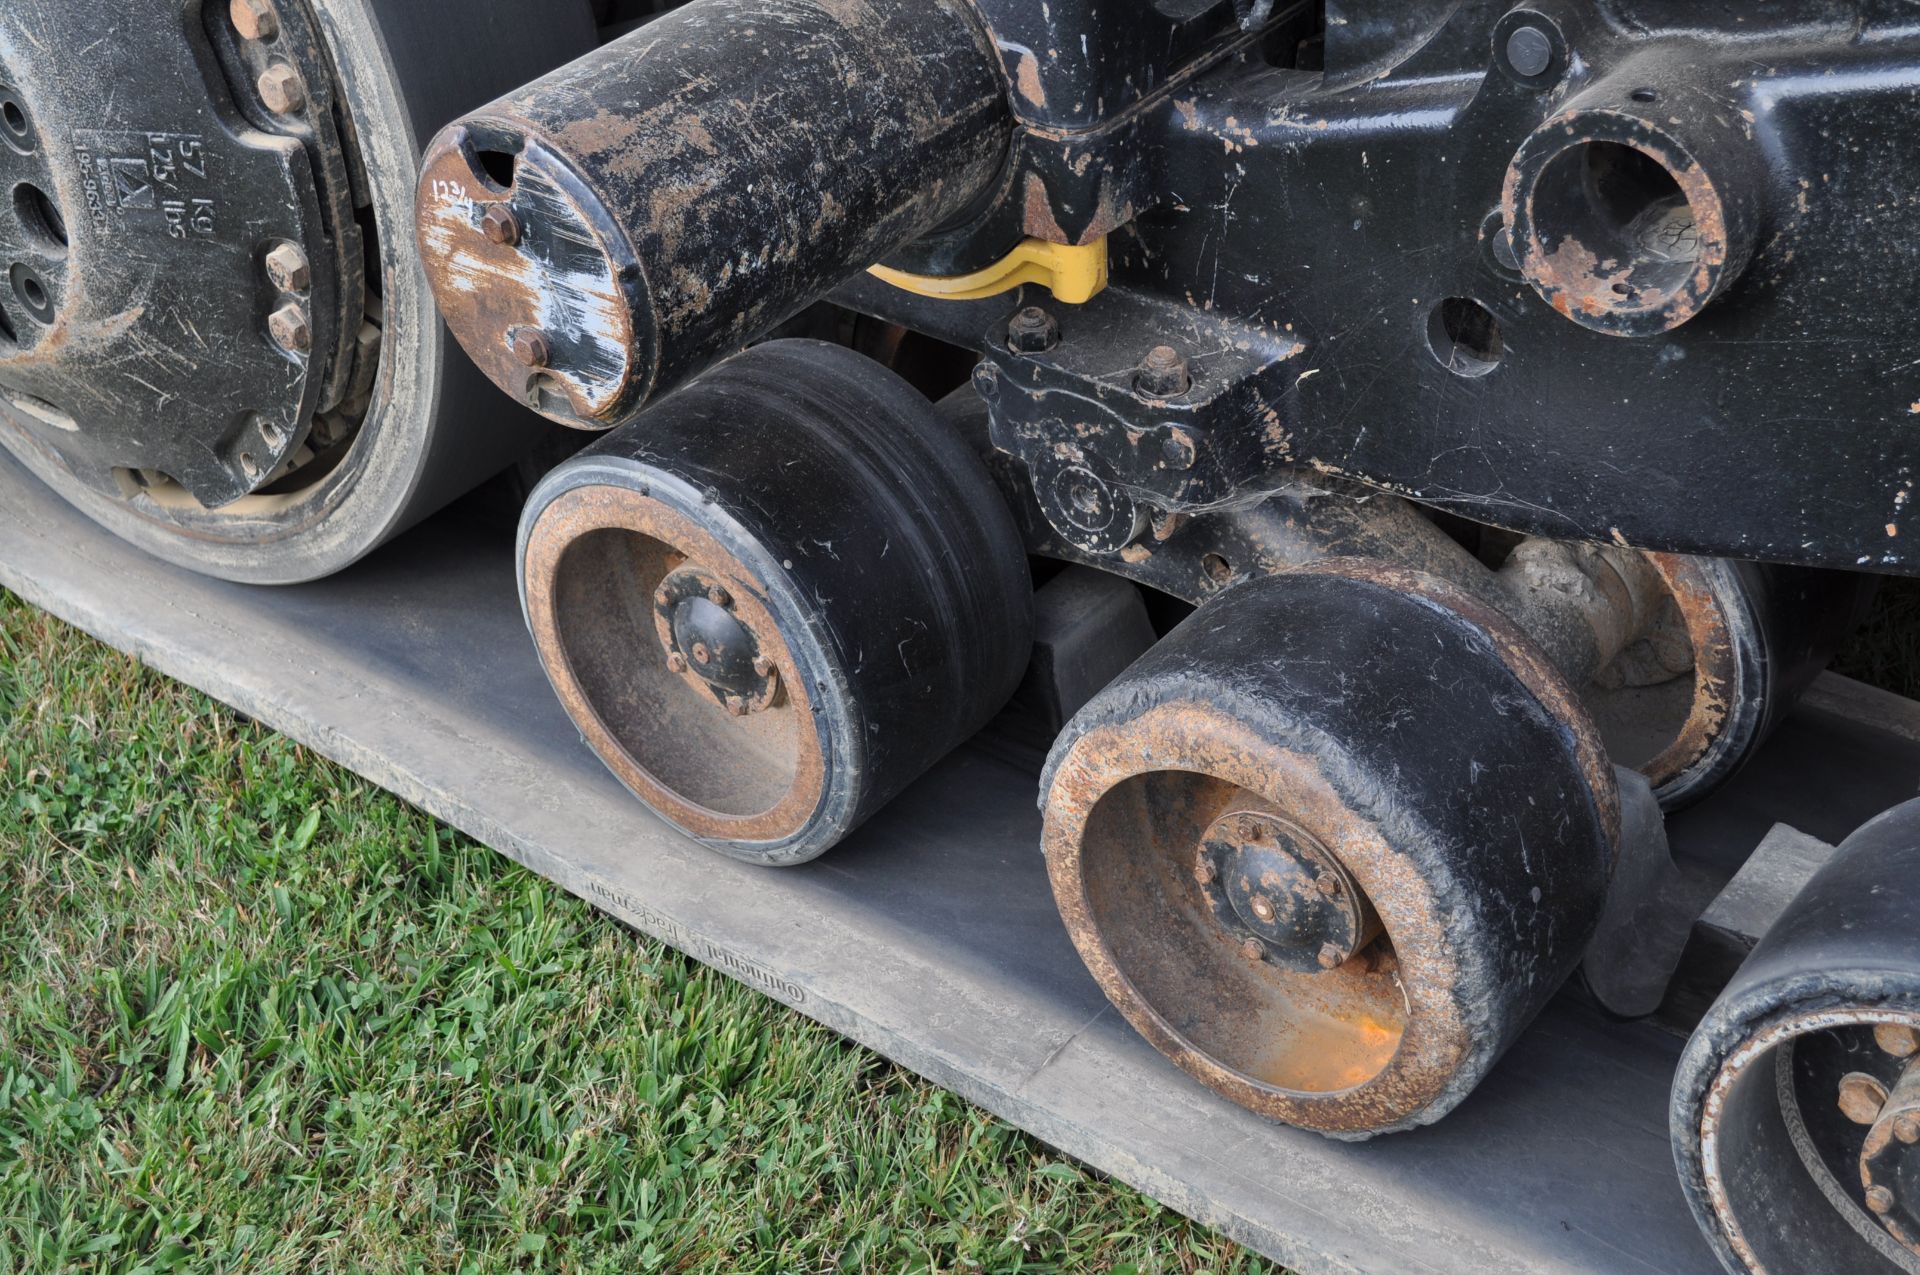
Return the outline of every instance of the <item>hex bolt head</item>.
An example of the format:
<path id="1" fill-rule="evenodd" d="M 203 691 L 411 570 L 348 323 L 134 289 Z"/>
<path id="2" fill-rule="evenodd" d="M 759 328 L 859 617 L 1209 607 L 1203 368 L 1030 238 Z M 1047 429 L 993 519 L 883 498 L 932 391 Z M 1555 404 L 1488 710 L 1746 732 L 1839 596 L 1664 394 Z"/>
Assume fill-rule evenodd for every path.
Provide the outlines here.
<path id="1" fill-rule="evenodd" d="M 1258 962 L 1264 960 L 1265 954 L 1265 946 L 1257 938 L 1249 937 L 1242 941 L 1240 949 L 1242 956 L 1249 961 Z"/>
<path id="2" fill-rule="evenodd" d="M 674 673 L 684 673 L 688 667 L 686 656 L 676 650 L 668 654 L 668 666 Z"/>
<path id="3" fill-rule="evenodd" d="M 290 115 L 302 111 L 307 103 L 307 89 L 304 79 L 293 66 L 283 63 L 275 63 L 262 73 L 257 82 L 257 90 L 264 105 L 275 114 Z"/>
<path id="4" fill-rule="evenodd" d="M 1322 969 L 1331 970 L 1343 964 L 1345 960 L 1345 954 L 1336 944 L 1329 942 L 1324 944 L 1318 952 L 1316 960 Z"/>
<path id="5" fill-rule="evenodd" d="M 726 700 L 726 707 L 729 714 L 737 717 L 746 715 L 749 709 L 744 699 L 738 696 L 729 696 Z"/>
<path id="6" fill-rule="evenodd" d="M 487 240 L 498 245 L 510 247 L 517 246 L 521 236 L 521 228 L 516 216 L 506 205 L 496 203 L 489 206 L 482 214 L 479 225 L 482 233 Z"/>
<path id="7" fill-rule="evenodd" d="M 1186 432 L 1181 430 L 1173 430 L 1162 442 L 1161 451 L 1164 462 L 1169 468 L 1177 470 L 1186 470 L 1191 468 L 1197 458 L 1197 451 L 1192 440 Z"/>
<path id="8" fill-rule="evenodd" d="M 1041 353 L 1056 347 L 1060 338 L 1058 324 L 1048 312 L 1036 306 L 1029 306 L 1017 312 L 1009 322 L 1007 336 L 1009 348 L 1016 353 Z"/>
<path id="9" fill-rule="evenodd" d="M 291 353 L 306 353 L 312 349 L 312 331 L 309 317 L 304 307 L 297 303 L 289 303 L 276 310 L 269 316 L 268 325 L 270 335 L 279 347 Z"/>
<path id="10" fill-rule="evenodd" d="M 1342 888 L 1339 879 L 1331 872 L 1326 872 L 1319 876 L 1315 882 L 1316 889 L 1322 895 L 1331 899 L 1341 894 Z"/>
<path id="11" fill-rule="evenodd" d="M 280 31 L 280 19 L 272 0 L 230 0 L 229 15 L 233 26 L 244 39 L 256 41 L 273 41 Z"/>
<path id="12" fill-rule="evenodd" d="M 1869 1209 L 1875 1213 L 1883 1215 L 1891 1211 L 1896 1203 L 1894 1193 L 1884 1186 L 1876 1185 L 1865 1192 L 1865 1201 Z"/>
<path id="13" fill-rule="evenodd" d="M 1201 858 L 1196 863 L 1194 869 L 1195 880 L 1202 886 L 1211 885 L 1216 878 L 1218 872 L 1211 860 L 1207 858 Z"/>
<path id="14" fill-rule="evenodd" d="M 710 588 L 707 593 L 708 600 L 714 605 L 723 608 L 729 608 L 732 604 L 731 595 L 723 587 L 716 585 Z"/>
<path id="15" fill-rule="evenodd" d="M 1552 67 L 1554 52 L 1553 40 L 1546 32 L 1535 26 L 1524 25 L 1513 29 L 1507 40 L 1504 53 L 1508 68 L 1518 76 L 1529 79 L 1537 77 L 1547 72 Z"/>
<path id="16" fill-rule="evenodd" d="M 752 667 L 755 675 L 764 678 L 768 676 L 773 670 L 773 663 L 766 655 L 755 655 L 752 660 Z"/>
<path id="17" fill-rule="evenodd" d="M 1275 909 L 1270 899 L 1263 895 L 1253 895 L 1250 900 L 1250 907 L 1256 917 L 1264 923 L 1272 923 L 1276 916 Z"/>
<path id="18" fill-rule="evenodd" d="M 517 331 L 511 339 L 510 349 L 517 362 L 531 370 L 547 367 L 550 357 L 550 349 L 544 336 L 536 330 L 523 328 Z"/>
<path id="19" fill-rule="evenodd" d="M 1900 1115 L 1894 1122 L 1892 1132 L 1899 1141 L 1907 1145 L 1914 1145 L 1920 1142 L 1920 1115 L 1911 1112 Z"/>
<path id="20" fill-rule="evenodd" d="M 1920 1032 L 1904 1024 L 1885 1023 L 1874 1026 L 1874 1039 L 1882 1051 L 1896 1057 L 1907 1058 L 1920 1051 Z"/>
<path id="21" fill-rule="evenodd" d="M 1888 1097 L 1888 1091 L 1878 1079 L 1865 1073 L 1855 1072 L 1842 1077 L 1838 1087 L 1838 1106 L 1843 1115 L 1856 1124 L 1871 1125 L 1877 1121 Z"/>
<path id="22" fill-rule="evenodd" d="M 309 260 L 304 252 L 296 245 L 283 243 L 272 249 L 264 258 L 264 267 L 269 279 L 279 291 L 291 293 L 306 292 L 311 285 L 312 275 Z"/>
<path id="23" fill-rule="evenodd" d="M 1191 375 L 1187 360 L 1171 346 L 1160 345 L 1150 350 L 1136 371 L 1135 386 L 1139 392 L 1155 398 L 1171 398 L 1186 394 L 1191 387 Z"/>

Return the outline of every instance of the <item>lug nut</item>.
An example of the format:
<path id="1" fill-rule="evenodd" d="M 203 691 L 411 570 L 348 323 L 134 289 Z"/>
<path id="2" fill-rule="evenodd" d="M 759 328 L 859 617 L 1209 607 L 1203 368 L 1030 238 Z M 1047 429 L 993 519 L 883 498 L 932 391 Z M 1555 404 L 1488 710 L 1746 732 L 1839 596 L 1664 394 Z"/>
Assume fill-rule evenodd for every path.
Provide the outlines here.
<path id="1" fill-rule="evenodd" d="M 1877 1121 L 1888 1097 L 1888 1091 L 1878 1079 L 1865 1073 L 1855 1072 L 1842 1077 L 1838 1089 L 1838 1107 L 1849 1120 L 1862 1125 L 1872 1125 Z"/>
<path id="2" fill-rule="evenodd" d="M 1263 960 L 1265 955 L 1265 947 L 1257 938 L 1249 937 L 1242 941 L 1240 949 L 1242 956 L 1247 960 L 1257 962 Z"/>
<path id="3" fill-rule="evenodd" d="M 1317 955 L 1317 962 L 1324 970 L 1331 970 L 1344 963 L 1345 955 L 1337 945 L 1331 942 L 1327 942 L 1322 946 Z"/>
<path id="4" fill-rule="evenodd" d="M 280 29 L 280 20 L 276 9 L 271 0 L 230 0 L 229 15 L 233 26 L 244 39 L 258 41 L 272 41 L 278 36 Z"/>
<path id="5" fill-rule="evenodd" d="M 752 667 L 756 676 L 765 678 L 772 672 L 773 666 L 772 661 L 764 655 L 755 655 L 752 661 Z"/>
<path id="6" fill-rule="evenodd" d="M 678 673 L 684 673 L 688 667 L 688 661 L 682 653 L 675 651 L 668 654 L 668 665 L 671 671 Z"/>
<path id="7" fill-rule="evenodd" d="M 1899 1141 L 1907 1145 L 1914 1145 L 1920 1142 L 1920 1116 L 1913 1113 L 1905 1113 L 1896 1118 L 1892 1132 Z"/>
<path id="8" fill-rule="evenodd" d="M 1029 306 L 1017 312 L 1010 321 L 1008 327 L 1008 345 L 1011 350 L 1018 353 L 1042 353 L 1055 347 L 1059 340 L 1059 329 L 1057 323 L 1049 313 L 1039 307 Z"/>
<path id="9" fill-rule="evenodd" d="M 502 204 L 493 204 L 486 209 L 480 220 L 480 230 L 489 241 L 502 246 L 515 247 L 520 240 L 521 228 L 516 216 L 508 207 Z"/>
<path id="10" fill-rule="evenodd" d="M 289 303 L 276 310 L 269 316 L 268 327 L 272 338 L 279 347 L 291 353 L 306 353 L 312 349 L 312 331 L 308 315 L 304 307 L 296 303 Z"/>
<path id="11" fill-rule="evenodd" d="M 550 349 L 543 335 L 531 329 L 521 329 L 513 335 L 510 346 L 511 352 L 520 364 L 530 369 L 546 368 L 550 357 Z"/>
<path id="12" fill-rule="evenodd" d="M 713 605 L 723 608 L 729 608 L 732 604 L 732 599 L 729 593 L 722 587 L 716 585 L 709 589 L 707 595 L 708 599 Z"/>
<path id="13" fill-rule="evenodd" d="M 1341 892 L 1341 885 L 1338 879 L 1330 871 L 1323 874 L 1316 879 L 1315 886 L 1319 893 L 1328 898 L 1337 897 Z"/>
<path id="14" fill-rule="evenodd" d="M 275 114 L 288 115 L 303 111 L 307 102 L 307 90 L 304 80 L 296 69 L 286 63 L 275 63 L 262 73 L 257 82 L 257 88 L 262 102 Z"/>
<path id="15" fill-rule="evenodd" d="M 1875 1213 L 1883 1215 L 1891 1211 L 1896 1203 L 1893 1193 L 1885 1186 L 1874 1186 L 1865 1192 L 1865 1201 L 1869 1209 Z"/>
<path id="16" fill-rule="evenodd" d="M 1217 872 L 1210 859 L 1202 858 L 1196 862 L 1194 869 L 1194 876 L 1197 882 L 1203 886 L 1210 885 L 1216 878 Z"/>
<path id="17" fill-rule="evenodd" d="M 1902 1024 L 1884 1023 L 1874 1027 L 1874 1039 L 1882 1051 L 1896 1057 L 1907 1058 L 1920 1051 L 1920 1033 L 1913 1028 Z"/>
<path id="18" fill-rule="evenodd" d="M 1250 901 L 1250 907 L 1257 918 L 1264 923 L 1270 923 L 1274 921 L 1276 913 L 1272 902 L 1263 895 L 1253 895 Z"/>
<path id="19" fill-rule="evenodd" d="M 311 285 L 311 270 L 307 255 L 298 247 L 291 244 L 279 244 L 264 257 L 264 267 L 270 280 L 279 291 L 291 293 L 305 292 Z"/>
<path id="20" fill-rule="evenodd" d="M 1188 361 L 1170 346 L 1161 345 L 1150 350 L 1136 372 L 1135 387 L 1140 392 L 1154 398 L 1171 398 L 1184 394 L 1192 387 Z"/>
<path id="21" fill-rule="evenodd" d="M 746 702 L 739 696 L 729 696 L 726 700 L 727 711 L 732 715 L 737 717 L 746 715 L 748 710 Z"/>

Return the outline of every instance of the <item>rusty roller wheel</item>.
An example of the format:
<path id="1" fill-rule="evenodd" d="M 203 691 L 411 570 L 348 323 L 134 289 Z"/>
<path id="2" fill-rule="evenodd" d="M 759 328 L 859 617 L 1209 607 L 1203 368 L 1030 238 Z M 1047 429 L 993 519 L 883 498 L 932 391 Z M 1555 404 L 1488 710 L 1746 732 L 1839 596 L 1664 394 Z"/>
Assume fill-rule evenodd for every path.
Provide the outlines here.
<path id="1" fill-rule="evenodd" d="M 1433 1122 L 1460 1102 L 1573 968 L 1595 926 L 1611 872 L 1619 818 L 1614 778 L 1592 727 L 1545 656 L 1504 617 L 1425 576 L 1359 566 L 1249 580 L 1208 603 L 1083 710 L 1058 741 L 1043 779 L 1045 852 L 1056 898 L 1079 952 L 1118 1009 L 1165 1055 L 1227 1097 L 1266 1116 L 1338 1136 L 1365 1136 Z"/>
<path id="2" fill-rule="evenodd" d="M 522 521 L 519 552 L 524 610 L 550 680 L 591 746 L 630 790 L 672 823 L 709 846 L 755 863 L 792 864 L 813 858 L 834 844 L 1001 708 L 1022 676 L 1031 644 L 1031 587 L 1019 536 L 981 463 L 902 379 L 850 350 L 820 342 L 792 340 L 763 344 L 720 365 L 555 471 L 535 491 Z"/>
<path id="3" fill-rule="evenodd" d="M 1615 760 L 1647 774 L 1664 809 L 1678 811 L 1710 793 L 1744 766 L 1858 623 L 1872 592 L 1874 578 L 1841 572 L 1665 554 L 1648 555 L 1668 593 L 1646 634 L 1629 644 L 1582 692 Z"/>
<path id="4" fill-rule="evenodd" d="M 62 496 L 121 536 L 166 559 L 226 578 L 277 584 L 328 575 L 513 461 L 547 430 L 532 414 L 497 399 L 436 319 L 411 228 L 420 143 L 457 111 L 594 47 L 587 0 L 116 0 L 110 4 L 15 0 L 0 6 L 0 442 Z"/>
<path id="5" fill-rule="evenodd" d="M 1771 928 L 1693 1034 L 1676 1073 L 1670 1127 L 1682 1183 L 1696 1217 L 1728 1271 L 1772 1275 L 1886 1275 L 1920 1272 L 1920 944 L 1920 802 L 1909 802 L 1876 818 L 1847 839 Z"/>

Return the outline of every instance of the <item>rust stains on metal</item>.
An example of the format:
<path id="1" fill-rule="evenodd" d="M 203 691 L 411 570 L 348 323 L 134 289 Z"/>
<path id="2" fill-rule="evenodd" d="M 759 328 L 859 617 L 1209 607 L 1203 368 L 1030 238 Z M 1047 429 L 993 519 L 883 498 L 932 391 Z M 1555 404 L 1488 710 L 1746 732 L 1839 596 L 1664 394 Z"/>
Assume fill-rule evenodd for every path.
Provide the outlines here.
<path id="1" fill-rule="evenodd" d="M 1078 739 L 1056 772 L 1047 799 L 1043 843 L 1056 897 L 1075 945 L 1109 997 L 1135 1027 L 1184 1070 L 1243 1106 L 1272 1118 L 1327 1132 L 1361 1134 L 1413 1120 L 1445 1093 L 1473 1046 L 1455 994 L 1460 975 L 1432 889 L 1375 822 L 1344 802 L 1313 756 L 1277 746 L 1217 707 L 1196 702 L 1161 704 L 1122 727 L 1100 726 Z M 1234 810 L 1282 816 L 1331 849 L 1381 919 L 1386 935 L 1373 941 L 1368 957 L 1309 974 L 1245 958 L 1242 939 L 1207 922 L 1207 902 L 1192 867 L 1194 847 L 1210 823 Z M 1134 919 L 1168 949 L 1153 965 L 1183 996 L 1144 996 L 1136 981 L 1148 976 L 1136 953 L 1142 935 L 1114 919 L 1145 907 Z"/>
<path id="2" fill-rule="evenodd" d="M 825 753 L 807 688 L 756 580 L 709 533 L 675 510 L 624 487 L 581 487 L 562 494 L 543 512 L 528 536 L 523 573 L 525 606 L 536 649 L 562 704 L 595 752 L 630 790 L 672 822 L 700 838 L 741 842 L 780 841 L 805 827 L 824 799 Z M 764 690 L 750 704 L 715 695 L 684 659 L 675 662 L 654 610 L 654 592 L 671 573 L 692 569 L 723 594 L 766 665 Z"/>
<path id="3" fill-rule="evenodd" d="M 1649 560 L 1658 572 L 1680 614 L 1692 653 L 1693 690 L 1686 717 L 1667 745 L 1639 768 L 1656 787 L 1681 775 L 1708 753 L 1722 732 L 1740 690 L 1739 652 L 1720 602 L 1696 561 L 1683 555 L 1649 554 Z"/>

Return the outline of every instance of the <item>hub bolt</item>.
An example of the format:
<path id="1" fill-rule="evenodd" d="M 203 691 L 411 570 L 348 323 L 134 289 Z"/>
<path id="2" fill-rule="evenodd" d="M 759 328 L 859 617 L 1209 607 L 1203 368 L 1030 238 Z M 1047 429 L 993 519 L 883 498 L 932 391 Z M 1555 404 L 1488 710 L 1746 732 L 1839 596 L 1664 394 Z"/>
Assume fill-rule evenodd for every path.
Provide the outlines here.
<path id="1" fill-rule="evenodd" d="M 530 369 L 545 368 L 549 362 L 550 350 L 547 342 L 542 334 L 531 329 L 524 328 L 517 331 L 512 338 L 510 349 L 516 360 L 522 365 Z"/>
<path id="2" fill-rule="evenodd" d="M 729 608 L 732 604 L 732 599 L 727 590 L 717 585 L 710 588 L 707 593 L 708 600 L 714 605 L 723 608 Z"/>
<path id="3" fill-rule="evenodd" d="M 684 673 L 688 667 L 688 662 L 685 656 L 677 651 L 668 654 L 668 666 L 674 673 Z"/>
<path id="4" fill-rule="evenodd" d="M 1055 347 L 1059 340 L 1058 324 L 1049 313 L 1039 307 L 1029 306 L 1016 313 L 1008 324 L 1008 346 L 1016 353 L 1042 353 Z"/>
<path id="5" fill-rule="evenodd" d="M 1272 923 L 1276 915 L 1274 907 L 1271 901 L 1263 895 L 1253 895 L 1250 900 L 1250 907 L 1257 918 L 1264 923 Z"/>
<path id="6" fill-rule="evenodd" d="M 1838 1107 L 1849 1120 L 1862 1125 L 1872 1125 L 1877 1121 L 1888 1097 L 1888 1091 L 1878 1079 L 1865 1073 L 1855 1072 L 1842 1077 L 1838 1089 Z"/>
<path id="7" fill-rule="evenodd" d="M 1869 1209 L 1875 1213 L 1884 1215 L 1892 1210 L 1896 1202 L 1893 1193 L 1885 1186 L 1874 1186 L 1865 1192 L 1865 1201 Z"/>
<path id="8" fill-rule="evenodd" d="M 1908 1145 L 1920 1144 L 1920 1116 L 1913 1113 L 1906 1113 L 1898 1117 L 1893 1126 L 1893 1134 L 1901 1142 Z"/>
<path id="9" fill-rule="evenodd" d="M 752 667 L 756 676 L 766 678 L 773 670 L 772 661 L 764 655 L 755 655 L 752 661 Z"/>
<path id="10" fill-rule="evenodd" d="M 1323 969 L 1332 970 L 1345 962 L 1345 954 L 1335 943 L 1329 942 L 1323 945 L 1317 956 L 1317 962 Z"/>
<path id="11" fill-rule="evenodd" d="M 1162 442 L 1161 450 L 1163 459 L 1167 466 L 1176 470 L 1190 469 L 1197 458 L 1197 451 L 1190 436 L 1184 430 L 1173 430 Z"/>
<path id="12" fill-rule="evenodd" d="M 1316 879 L 1315 886 L 1319 893 L 1328 898 L 1337 897 L 1343 889 L 1337 877 L 1332 872 L 1326 872 Z"/>
<path id="13" fill-rule="evenodd" d="M 503 204 L 493 204 L 488 207 L 482 215 L 480 222 L 481 233 L 491 242 L 502 246 L 515 247 L 520 239 L 521 229 L 515 214 Z"/>
<path id="14" fill-rule="evenodd" d="M 748 707 L 744 699 L 738 696 L 730 696 L 725 700 L 727 711 L 734 716 L 744 716 L 748 711 Z"/>
<path id="15" fill-rule="evenodd" d="M 293 66 L 283 63 L 275 63 L 262 73 L 257 82 L 257 88 L 262 101 L 270 111 L 280 115 L 290 115 L 302 111 L 307 103 L 307 88 L 301 75 Z"/>
<path id="16" fill-rule="evenodd" d="M 1216 879 L 1217 871 L 1209 858 L 1202 858 L 1196 862 L 1194 869 L 1194 875 L 1197 882 L 1203 886 L 1209 885 Z"/>
<path id="17" fill-rule="evenodd" d="M 1265 954 L 1265 947 L 1257 938 L 1249 937 L 1243 940 L 1240 950 L 1244 958 L 1250 961 L 1263 961 Z"/>
<path id="18" fill-rule="evenodd" d="M 312 350 L 312 332 L 309 318 L 305 308 L 296 303 L 289 303 L 274 311 L 268 318 L 269 332 L 277 345 L 288 352 L 302 354 Z"/>
<path id="19" fill-rule="evenodd" d="M 1884 1023 L 1874 1027 L 1874 1037 L 1881 1050 L 1896 1057 L 1907 1058 L 1920 1051 L 1920 1033 L 1913 1028 L 1902 1024 Z"/>
<path id="20" fill-rule="evenodd" d="M 306 254 L 297 246 L 283 243 L 272 249 L 264 258 L 264 267 L 270 280 L 279 291 L 290 293 L 306 292 L 311 284 L 311 268 Z"/>
<path id="21" fill-rule="evenodd" d="M 278 36 L 280 28 L 279 16 L 272 0 L 231 0 L 229 7 L 230 20 L 237 31 L 244 39 L 258 41 L 272 41 Z"/>
<path id="22" fill-rule="evenodd" d="M 1188 362 L 1179 352 L 1169 346 L 1161 345 L 1150 350 L 1140 365 L 1135 376 L 1135 387 L 1140 392 L 1154 398 L 1173 398 L 1184 394 L 1192 387 Z"/>

